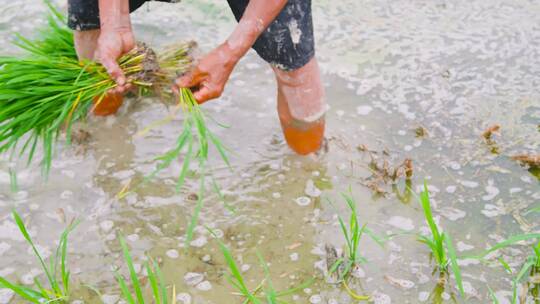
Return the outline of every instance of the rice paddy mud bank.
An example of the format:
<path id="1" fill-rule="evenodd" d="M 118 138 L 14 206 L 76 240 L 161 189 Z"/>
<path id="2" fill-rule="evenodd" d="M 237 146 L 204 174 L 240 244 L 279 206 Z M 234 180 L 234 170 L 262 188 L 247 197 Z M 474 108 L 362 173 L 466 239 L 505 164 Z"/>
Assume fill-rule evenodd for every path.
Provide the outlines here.
<path id="1" fill-rule="evenodd" d="M 489 263 L 460 259 L 465 298 L 460 296 L 452 277 L 443 289 L 426 246 L 405 232 L 429 232 L 420 203 L 406 189 L 404 177 L 392 184 L 380 169 L 396 167 L 410 158 L 414 174 L 409 186 L 418 193 L 426 179 L 430 188 L 434 218 L 452 238 L 459 256 L 475 254 L 514 234 L 540 232 L 540 213 L 533 212 L 540 203 L 539 171 L 529 170 L 510 158 L 518 154 L 537 154 L 540 150 L 540 97 L 537 89 L 540 82 L 540 4 L 529 1 L 314 1 L 318 56 L 321 60 L 328 101 L 328 152 L 316 157 L 295 157 L 283 142 L 275 109 L 274 80 L 269 68 L 252 52 L 238 65 L 221 99 L 204 105 L 207 112 L 230 129 L 215 128 L 215 133 L 231 150 L 232 172 L 216 159 L 210 163 L 227 205 L 213 193 L 207 197 L 190 251 L 183 248 L 186 227 L 195 206 L 198 178 L 189 178 L 179 195 L 174 190 L 180 163 L 161 173 L 157 179 L 119 201 L 114 197 L 128 180 L 146 175 L 155 167 L 149 159 L 166 151 L 181 131 L 181 118 L 142 137 L 135 134 L 167 114 L 166 108 L 153 100 L 131 100 L 116 118 L 92 118 L 83 128 L 88 134 L 82 144 L 58 150 L 47 183 L 42 181 L 39 167 L 26 168 L 18 163 L 19 190 L 11 193 L 9 169 L 18 165 L 3 159 L 0 163 L 0 275 L 31 285 L 33 278 L 43 274 L 10 215 L 14 205 L 24 219 L 39 250 L 47 257 L 55 248 L 59 235 L 73 217 L 82 221 L 71 235 L 69 251 L 75 298 L 90 303 L 100 302 L 97 295 L 81 283 L 100 289 L 104 303 L 115 303 L 121 294 L 111 269 L 124 264 L 117 232 L 124 233 L 138 272 L 146 253 L 159 260 L 166 282 L 175 285 L 179 303 L 242 303 L 222 274 L 228 270 L 218 245 L 203 225 L 213 228 L 230 249 L 251 289 L 264 278 L 257 255 L 257 249 L 268 263 L 276 290 L 289 288 L 315 276 L 321 278 L 286 301 L 296 303 L 357 303 L 342 285 L 326 283 L 322 276 L 328 260 L 328 247 L 345 248 L 337 214 L 346 219 L 351 212 L 338 195 L 351 187 L 360 222 L 379 235 L 401 234 L 381 247 L 367 236 L 360 241 L 360 254 L 368 260 L 357 270 L 348 286 L 360 295 L 371 295 L 374 303 L 491 303 L 488 284 L 501 303 L 511 303 L 512 277 L 496 259 L 502 256 L 512 270 L 517 273 L 532 250 L 530 244 L 513 246 L 492 255 Z M 157 46 L 179 40 L 196 39 L 205 51 L 226 37 L 235 24 L 226 4 L 219 1 L 188 1 L 175 5 L 151 3 L 134 14 L 135 30 L 140 39 Z M 44 22 L 45 7 L 32 0 L 18 0 L 0 5 L 0 42 L 3 52 L 17 53 L 10 43 L 13 30 L 29 34 Z M 481 134 L 496 123 L 501 128 L 488 142 Z M 11 292 L 1 289 L 0 303 L 17 303 Z"/>

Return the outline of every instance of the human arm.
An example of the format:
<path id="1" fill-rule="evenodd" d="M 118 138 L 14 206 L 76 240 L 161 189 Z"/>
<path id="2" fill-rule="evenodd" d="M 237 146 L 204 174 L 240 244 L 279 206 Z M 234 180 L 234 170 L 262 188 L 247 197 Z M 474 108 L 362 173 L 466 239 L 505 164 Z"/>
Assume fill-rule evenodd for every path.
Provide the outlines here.
<path id="1" fill-rule="evenodd" d="M 198 87 L 194 93 L 196 100 L 200 103 L 220 96 L 230 75 L 236 64 L 245 54 L 251 47 L 262 33 L 278 15 L 288 1 L 286 0 L 251 0 L 238 24 L 233 32 L 226 41 L 202 58 L 196 65 L 192 72 L 177 79 L 176 84 L 179 87 Z"/>

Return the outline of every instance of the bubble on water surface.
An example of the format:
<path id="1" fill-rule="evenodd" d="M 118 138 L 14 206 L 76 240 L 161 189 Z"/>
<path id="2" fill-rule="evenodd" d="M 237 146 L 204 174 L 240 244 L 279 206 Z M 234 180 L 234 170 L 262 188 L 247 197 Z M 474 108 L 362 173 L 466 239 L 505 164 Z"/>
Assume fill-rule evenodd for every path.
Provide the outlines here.
<path id="1" fill-rule="evenodd" d="M 523 191 L 523 189 L 518 187 L 512 187 L 514 188 L 510 188 L 509 191 L 510 194 L 518 193 L 522 191 Z"/>
<path id="2" fill-rule="evenodd" d="M 474 246 L 472 245 L 467 244 L 461 241 L 458 241 L 456 245 L 457 250 L 460 252 L 466 251 L 474 249 Z"/>
<path id="3" fill-rule="evenodd" d="M 496 187 L 494 185 L 494 181 L 492 180 L 488 180 L 488 185 L 485 187 L 486 195 L 482 196 L 482 199 L 485 201 L 490 201 L 494 199 L 500 192 L 500 190 Z"/>
<path id="4" fill-rule="evenodd" d="M 310 198 L 305 196 L 302 196 L 295 199 L 296 203 L 300 206 L 306 206 L 310 204 L 311 203 L 311 199 Z"/>
<path id="5" fill-rule="evenodd" d="M 322 194 L 321 190 L 316 187 L 313 181 L 314 180 L 308 179 L 310 180 L 307 180 L 305 188 L 305 191 L 304 191 L 307 196 L 314 197 L 318 197 Z"/>
<path id="6" fill-rule="evenodd" d="M 139 240 L 139 235 L 137 234 L 131 234 L 127 236 L 126 235 L 126 239 L 132 242 L 135 242 Z"/>
<path id="7" fill-rule="evenodd" d="M 447 186 L 445 190 L 446 192 L 451 194 L 454 193 L 455 193 L 455 192 L 457 189 L 458 188 L 454 185 L 449 185 L 451 186 Z"/>
<path id="8" fill-rule="evenodd" d="M 309 298 L 309 302 L 313 304 L 321 303 L 322 301 L 322 297 L 319 295 L 313 295 Z"/>
<path id="9" fill-rule="evenodd" d="M 110 295 L 106 294 L 101 296 L 101 300 L 102 300 L 104 304 L 114 304 L 118 302 L 119 298 L 119 296 L 117 295 Z"/>
<path id="10" fill-rule="evenodd" d="M 399 229 L 405 230 L 406 231 L 410 231 L 414 230 L 415 227 L 413 223 L 412 219 L 403 217 L 401 216 L 393 216 L 386 222 L 390 225 Z"/>
<path id="11" fill-rule="evenodd" d="M 428 293 L 430 292 L 420 292 L 418 295 L 418 299 L 420 302 L 424 302 L 428 300 L 430 294 Z"/>
<path id="12" fill-rule="evenodd" d="M 5 242 L 0 242 L 0 256 L 3 256 L 11 247 L 11 245 Z"/>
<path id="13" fill-rule="evenodd" d="M 483 210 L 481 210 L 481 213 L 490 218 L 505 214 L 505 211 L 501 208 L 495 205 L 491 204 L 485 204 Z"/>
<path id="14" fill-rule="evenodd" d="M 243 264 L 241 267 L 241 271 L 243 272 L 247 272 L 251 267 L 251 265 L 247 264 Z"/>
<path id="15" fill-rule="evenodd" d="M 200 283 L 195 287 L 198 289 L 202 291 L 208 291 L 212 289 L 212 286 L 210 282 L 208 281 L 204 281 Z"/>
<path id="16" fill-rule="evenodd" d="M 440 214 L 444 217 L 452 221 L 456 221 L 460 219 L 465 218 L 466 214 L 466 212 L 462 210 L 450 207 L 445 207 L 440 209 Z"/>
<path id="17" fill-rule="evenodd" d="M 204 280 L 204 275 L 200 273 L 193 272 L 189 272 L 184 275 L 184 279 L 187 285 L 190 286 L 194 286 L 200 283 Z"/>
<path id="18" fill-rule="evenodd" d="M 208 241 L 206 237 L 204 236 L 199 236 L 198 238 L 190 242 L 190 245 L 194 247 L 202 247 L 208 243 Z"/>
<path id="19" fill-rule="evenodd" d="M 356 109 L 357 114 L 360 115 L 365 116 L 370 114 L 370 112 L 374 109 L 370 106 L 368 105 L 360 105 L 362 106 L 358 106 Z"/>
<path id="20" fill-rule="evenodd" d="M 166 251 L 166 255 L 170 258 L 173 259 L 177 259 L 179 256 L 179 252 L 177 250 L 173 249 L 170 249 Z"/>
<path id="21" fill-rule="evenodd" d="M 191 304 L 192 302 L 192 298 L 190 294 L 186 293 L 179 293 L 178 295 L 177 293 L 176 300 L 181 304 Z"/>
<path id="22" fill-rule="evenodd" d="M 99 225 L 103 232 L 107 232 L 111 231 L 111 230 L 114 226 L 114 222 L 110 220 L 104 220 L 106 221 L 102 221 Z"/>
<path id="23" fill-rule="evenodd" d="M 70 199 L 73 197 L 73 192 L 69 190 L 66 190 L 61 193 L 60 198 L 65 200 Z"/>
<path id="24" fill-rule="evenodd" d="M 9 304 L 14 295 L 14 292 L 11 290 L 6 288 L 2 288 L 1 290 L 0 288 L 0 304 Z"/>
<path id="25" fill-rule="evenodd" d="M 390 296 L 386 294 L 382 293 L 378 291 L 374 291 L 372 295 L 371 299 L 374 304 L 391 304 L 392 302 Z"/>
<path id="26" fill-rule="evenodd" d="M 461 183 L 461 184 L 466 187 L 471 188 L 475 188 L 479 186 L 480 185 L 476 182 L 474 181 L 470 181 L 464 180 L 459 182 Z"/>

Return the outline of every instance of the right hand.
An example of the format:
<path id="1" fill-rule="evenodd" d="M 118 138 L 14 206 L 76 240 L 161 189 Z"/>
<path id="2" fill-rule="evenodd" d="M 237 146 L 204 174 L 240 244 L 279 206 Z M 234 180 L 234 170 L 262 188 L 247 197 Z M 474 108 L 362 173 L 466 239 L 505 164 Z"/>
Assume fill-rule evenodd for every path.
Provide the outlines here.
<path id="1" fill-rule="evenodd" d="M 101 100 L 99 104 L 95 104 L 93 110 L 94 115 L 101 116 L 106 116 L 116 113 L 119 108 L 122 104 L 123 99 L 122 92 L 128 89 L 130 85 L 126 83 L 125 77 L 122 71 L 117 64 L 115 56 L 119 57 L 133 47 L 134 43 L 133 34 L 127 33 L 121 36 L 120 42 L 116 42 L 111 37 L 119 35 L 106 35 L 106 37 L 101 38 L 101 31 L 99 30 L 79 31 L 74 31 L 74 39 L 75 47 L 79 60 L 100 60 L 105 67 L 118 84 L 123 83 L 107 93 Z M 102 53 L 97 58 L 98 50 Z M 97 97 L 93 100 L 96 103 Z M 107 66 L 102 62 L 107 62 Z"/>
<path id="2" fill-rule="evenodd" d="M 131 50 L 135 45 L 135 40 L 131 29 L 120 29 L 116 30 L 106 30 L 74 31 L 74 37 L 75 47 L 80 60 L 85 59 L 96 60 L 102 64 L 110 75 L 117 83 L 117 87 L 113 89 L 111 93 L 122 93 L 128 90 L 130 87 L 123 72 L 117 62 L 118 58 Z"/>
<path id="3" fill-rule="evenodd" d="M 116 82 L 118 86 L 112 91 L 115 93 L 125 93 L 129 88 L 126 78 L 122 70 L 118 64 L 117 61 L 121 56 L 133 49 L 135 45 L 135 41 L 133 33 L 130 28 L 127 30 L 102 30 L 97 43 L 97 48 L 94 54 L 94 59 L 100 62 L 107 70 L 110 75 Z"/>

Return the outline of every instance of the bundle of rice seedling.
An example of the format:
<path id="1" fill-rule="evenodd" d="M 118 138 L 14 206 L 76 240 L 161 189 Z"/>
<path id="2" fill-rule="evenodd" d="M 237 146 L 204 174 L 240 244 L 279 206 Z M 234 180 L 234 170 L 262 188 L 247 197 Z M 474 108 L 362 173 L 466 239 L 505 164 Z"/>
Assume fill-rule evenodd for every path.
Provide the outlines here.
<path id="1" fill-rule="evenodd" d="M 46 176 L 50 168 L 54 150 L 54 145 L 62 131 L 66 131 L 66 142 L 70 143 L 72 124 L 84 119 L 95 105 L 101 102 L 109 90 L 114 89 L 117 85 L 101 64 L 91 61 L 79 61 L 75 53 L 72 33 L 65 24 L 65 18 L 49 4 L 51 11 L 47 28 L 41 31 L 41 39 L 32 40 L 19 36 L 17 44 L 27 53 L 20 57 L 0 57 L 0 153 L 11 151 L 13 156 L 17 152 L 20 158 L 26 153 L 28 165 L 32 162 L 36 149 L 41 141 L 43 152 L 42 168 Z M 188 71 L 193 61 L 190 53 L 195 43 L 188 42 L 174 45 L 159 55 L 142 43 L 138 43 L 136 47 L 117 61 L 125 74 L 128 82 L 139 88 L 152 91 L 161 96 L 168 97 L 172 96 L 171 85 L 174 78 Z M 166 167 L 179 156 L 185 146 L 188 146 L 182 172 L 179 178 L 179 185 L 182 183 L 190 161 L 194 156 L 196 151 L 202 167 L 208 156 L 208 142 L 214 143 L 224 160 L 227 161 L 223 147 L 217 138 L 207 129 L 204 114 L 200 109 L 189 88 L 181 88 L 176 109 L 184 110 L 184 129 L 173 149 L 156 160 L 161 160 L 152 176 Z"/>

